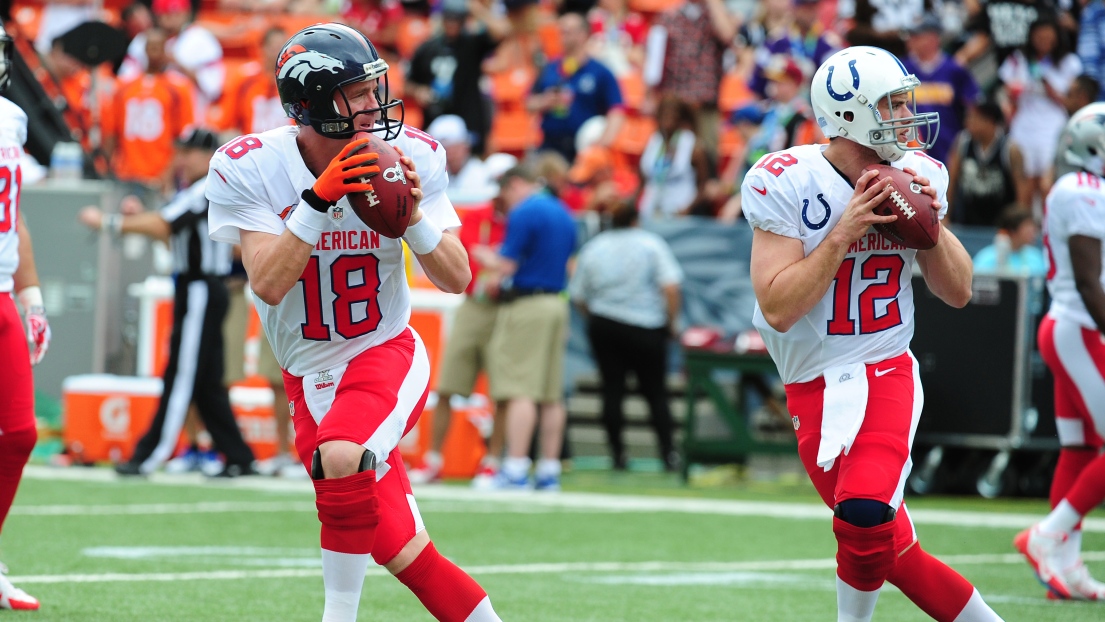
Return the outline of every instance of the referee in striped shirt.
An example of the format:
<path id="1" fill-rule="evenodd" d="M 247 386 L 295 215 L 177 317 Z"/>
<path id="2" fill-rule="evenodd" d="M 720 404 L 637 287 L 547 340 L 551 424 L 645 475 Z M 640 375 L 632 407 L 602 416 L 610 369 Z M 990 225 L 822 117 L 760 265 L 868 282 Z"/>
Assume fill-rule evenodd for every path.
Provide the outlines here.
<path id="1" fill-rule="evenodd" d="M 222 326 L 228 307 L 228 293 L 223 279 L 231 270 L 231 246 L 209 240 L 207 219 L 208 203 L 205 193 L 208 164 L 218 145 L 217 137 L 205 128 L 187 130 L 178 143 L 178 175 L 187 185 L 161 210 L 147 212 L 135 196 L 123 198 L 120 214 L 105 214 L 95 207 L 85 207 L 77 217 L 85 226 L 117 234 L 139 234 L 170 243 L 175 284 L 174 317 L 168 363 L 163 376 L 163 392 L 151 426 L 139 441 L 130 460 L 115 466 L 120 475 L 148 475 L 167 461 L 174 453 L 190 404 L 194 404 L 217 449 L 225 455 L 226 465 L 221 475 L 230 477 L 252 474 L 253 453 L 244 440 L 231 411 L 227 389 L 224 383 L 224 348 Z"/>

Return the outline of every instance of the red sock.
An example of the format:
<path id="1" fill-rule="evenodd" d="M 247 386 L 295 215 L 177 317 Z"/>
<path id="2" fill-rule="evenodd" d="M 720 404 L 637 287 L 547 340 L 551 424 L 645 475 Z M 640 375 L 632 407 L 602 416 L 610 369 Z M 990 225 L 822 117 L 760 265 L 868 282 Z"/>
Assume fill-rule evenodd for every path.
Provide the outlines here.
<path id="1" fill-rule="evenodd" d="M 892 522 L 874 527 L 860 528 L 833 517 L 833 530 L 838 542 L 837 561 L 838 565 L 837 572 L 840 579 L 856 590 L 868 592 L 876 590 L 881 587 L 887 576 L 894 567 L 896 556 L 894 544 L 896 525 Z"/>
<path id="2" fill-rule="evenodd" d="M 974 588 L 967 580 L 951 568 L 923 550 L 918 541 L 898 558 L 893 570 L 887 577 L 887 581 L 899 588 L 905 595 L 928 615 L 938 621 L 951 622 L 955 620 L 971 598 Z"/>
<path id="3" fill-rule="evenodd" d="M 32 427 L 21 430 L 0 432 L 0 529 L 2 527 L 13 501 L 22 475 L 23 469 L 29 458 L 37 439 L 37 430 Z"/>
<path id="4" fill-rule="evenodd" d="M 1088 465 L 1083 468 L 1077 479 L 1064 498 L 1071 504 L 1078 513 L 1084 516 L 1105 500 L 1105 455 L 1095 457 Z"/>
<path id="5" fill-rule="evenodd" d="M 1068 494 L 1081 473 L 1099 454 L 1096 450 L 1086 447 L 1062 447 L 1060 451 L 1059 457 L 1055 470 L 1049 496 L 1051 508 L 1055 508 L 1064 497 Z"/>
<path id="6" fill-rule="evenodd" d="M 400 582 L 410 589 L 436 620 L 443 622 L 464 622 L 486 596 L 486 592 L 466 573 L 439 553 L 431 541 L 409 566 L 396 575 Z"/>
<path id="7" fill-rule="evenodd" d="M 321 547 L 330 551 L 352 554 L 370 554 L 375 540 L 375 533 L 379 520 L 379 501 L 376 494 L 376 473 L 372 470 L 341 478 L 314 480 L 319 520 L 322 524 L 321 533 Z"/>

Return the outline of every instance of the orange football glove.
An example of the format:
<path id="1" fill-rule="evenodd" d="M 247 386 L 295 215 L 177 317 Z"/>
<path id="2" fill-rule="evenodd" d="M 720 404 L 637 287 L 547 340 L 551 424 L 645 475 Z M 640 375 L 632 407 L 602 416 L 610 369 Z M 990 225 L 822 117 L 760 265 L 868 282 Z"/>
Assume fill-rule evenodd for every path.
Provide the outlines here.
<path id="1" fill-rule="evenodd" d="M 369 144 L 369 140 L 366 138 L 353 141 L 346 145 L 338 155 L 333 158 L 328 166 L 318 178 L 312 189 L 317 196 L 331 205 L 349 193 L 373 191 L 373 185 L 367 180 L 380 173 L 380 169 L 376 164 L 379 155 L 374 152 L 357 153 Z"/>

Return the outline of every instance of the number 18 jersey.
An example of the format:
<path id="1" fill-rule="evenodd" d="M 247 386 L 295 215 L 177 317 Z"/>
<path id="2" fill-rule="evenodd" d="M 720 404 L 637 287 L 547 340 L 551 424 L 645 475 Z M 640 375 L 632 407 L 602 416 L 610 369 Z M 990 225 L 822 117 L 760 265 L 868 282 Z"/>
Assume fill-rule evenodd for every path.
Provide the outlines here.
<path id="1" fill-rule="evenodd" d="M 912 272 L 916 252 L 884 237 L 872 228 L 849 249 L 825 295 L 809 313 L 783 334 L 769 326 L 757 302 L 753 320 L 777 366 L 784 383 L 806 382 L 820 376 L 830 366 L 859 363 L 874 363 L 906 352 L 914 331 Z M 854 186 L 823 157 L 823 145 L 805 145 L 764 156 L 746 176 L 742 186 L 742 209 L 752 227 L 801 241 L 807 257 L 836 226 L 854 192 Z M 919 152 L 908 152 L 894 167 L 910 168 L 931 181 L 941 203 L 941 219 L 946 211 L 947 172 L 943 164 Z"/>
<path id="2" fill-rule="evenodd" d="M 1047 282 L 1051 299 L 1049 314 L 1069 320 L 1090 329 L 1099 330 L 1076 287 L 1069 246 L 1070 236 L 1079 235 L 1105 241 L 1105 179 L 1083 172 L 1072 173 L 1061 176 L 1053 185 L 1045 201 L 1045 211 L 1043 230 L 1048 268 Z M 1102 260 L 1105 264 L 1105 243 L 1103 243 Z M 1105 285 L 1105 273 L 1101 279 Z"/>
<path id="3" fill-rule="evenodd" d="M 404 269 L 402 241 L 388 238 L 368 228 L 353 211 L 345 197 L 329 210 L 329 220 L 300 280 L 274 308 L 258 300 L 256 308 L 279 365 L 290 373 L 301 377 L 343 364 L 367 349 L 396 337 L 406 328 L 410 315 L 410 296 Z M 209 226 L 213 240 L 238 244 L 240 229 L 280 235 L 293 209 L 311 209 L 300 205 L 302 192 L 317 181 L 304 162 L 295 139 L 299 128 L 288 126 L 235 139 L 219 150 L 211 160 L 206 193 L 210 201 Z M 420 206 L 425 216 L 444 230 L 460 226 L 458 215 L 444 192 L 448 183 L 444 147 L 419 130 L 405 127 L 391 143 L 413 159 L 425 194 Z"/>
<path id="4" fill-rule="evenodd" d="M 0 293 L 12 291 L 14 284 L 13 275 L 18 267 L 19 259 L 18 249 L 19 245 L 17 224 L 19 211 L 19 202 L 22 183 L 22 172 L 20 166 L 23 155 L 23 146 L 26 141 L 28 117 L 23 110 L 6 98 L 0 96 Z"/>

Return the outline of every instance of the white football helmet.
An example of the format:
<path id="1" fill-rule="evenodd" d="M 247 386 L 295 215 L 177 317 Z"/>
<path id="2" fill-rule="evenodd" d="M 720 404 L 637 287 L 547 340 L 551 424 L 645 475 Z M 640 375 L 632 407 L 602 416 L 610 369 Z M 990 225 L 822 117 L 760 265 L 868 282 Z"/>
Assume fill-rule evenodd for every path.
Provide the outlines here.
<path id="1" fill-rule="evenodd" d="M 914 92 L 920 81 L 909 72 L 897 57 L 881 48 L 857 46 L 844 49 L 834 54 L 823 63 L 812 78 L 811 99 L 818 123 L 826 136 L 844 138 L 873 149 L 882 160 L 894 162 L 902 158 L 906 151 L 929 149 L 938 137 L 940 120 L 937 112 L 917 114 Z M 890 101 L 891 95 L 909 94 L 911 116 L 884 120 L 877 104 L 885 98 L 889 112 L 893 110 Z M 898 137 L 903 129 L 909 130 L 904 141 Z"/>
<path id="2" fill-rule="evenodd" d="M 0 93 L 6 91 L 11 82 L 13 49 L 13 41 L 6 31 L 2 20 L 0 20 Z"/>
<path id="3" fill-rule="evenodd" d="M 1083 170 L 1098 176 L 1105 176 L 1105 102 L 1089 104 L 1073 114 L 1061 135 L 1059 148 L 1065 162 L 1076 170 Z"/>

